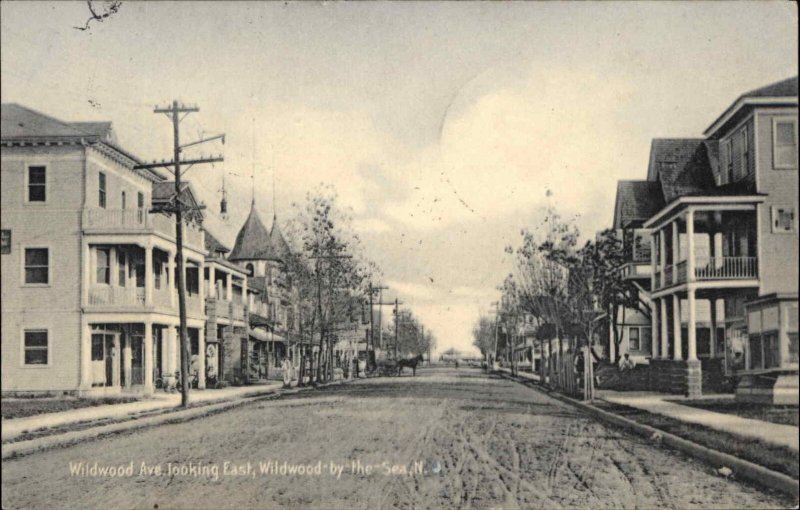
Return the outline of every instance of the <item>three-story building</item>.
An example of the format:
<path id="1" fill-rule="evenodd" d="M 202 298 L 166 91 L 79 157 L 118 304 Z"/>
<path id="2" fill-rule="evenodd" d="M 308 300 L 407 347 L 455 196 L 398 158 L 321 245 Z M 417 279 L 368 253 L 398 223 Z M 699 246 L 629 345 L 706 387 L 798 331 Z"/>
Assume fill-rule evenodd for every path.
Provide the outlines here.
<path id="1" fill-rule="evenodd" d="M 2 109 L 2 226 L 4 242 L 2 260 L 2 384 L 4 392 L 57 391 L 76 393 L 116 393 L 124 390 L 151 392 L 157 380 L 175 373 L 179 365 L 177 294 L 175 290 L 175 217 L 156 211 L 159 204 L 170 201 L 175 194 L 174 184 L 155 171 L 135 169 L 139 161 L 119 146 L 109 122 L 64 122 L 16 104 L 3 104 Z M 188 329 L 194 355 L 204 351 L 203 271 L 206 254 L 201 214 L 187 214 L 184 231 Z M 196 204 L 190 185 L 181 190 L 182 201 Z M 198 356 L 199 373 L 204 375 L 204 356 Z"/>

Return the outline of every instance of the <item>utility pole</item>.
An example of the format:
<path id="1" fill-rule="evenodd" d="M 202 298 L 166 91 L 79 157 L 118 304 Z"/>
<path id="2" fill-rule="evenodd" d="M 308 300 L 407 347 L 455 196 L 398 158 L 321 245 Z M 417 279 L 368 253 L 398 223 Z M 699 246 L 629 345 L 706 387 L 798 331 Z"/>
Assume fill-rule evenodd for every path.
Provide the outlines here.
<path id="1" fill-rule="evenodd" d="M 199 108 L 195 106 L 184 106 L 175 99 L 170 107 L 156 107 L 153 113 L 163 113 L 169 117 L 173 125 L 173 161 L 136 165 L 134 169 L 147 169 L 172 166 L 174 171 L 175 194 L 172 198 L 170 205 L 158 210 L 175 213 L 176 229 L 176 267 L 177 273 L 175 277 L 177 285 L 179 308 L 180 334 L 180 347 L 182 394 L 181 405 L 188 408 L 190 387 L 189 374 L 189 346 L 187 326 L 183 250 L 183 212 L 205 208 L 204 206 L 194 207 L 182 202 L 180 196 L 182 190 L 181 181 L 182 174 L 181 165 L 188 165 L 186 172 L 195 164 L 219 162 L 223 160 L 222 156 L 181 160 L 180 155 L 183 148 L 221 138 L 224 144 L 224 135 L 219 135 L 189 143 L 180 146 L 179 127 L 181 120 L 191 113 L 199 112 Z M 205 373 L 197 376 L 204 377 Z M 205 354 L 199 352 L 197 356 Z M 203 277 L 202 273 L 199 278 Z"/>
<path id="2" fill-rule="evenodd" d="M 399 302 L 396 297 L 394 306 L 395 324 L 395 331 L 394 354 L 394 359 L 397 363 L 398 355 L 399 331 Z"/>
<path id="3" fill-rule="evenodd" d="M 388 287 L 379 285 L 374 287 L 370 281 L 368 288 L 369 300 L 370 326 L 369 344 L 370 343 L 374 358 L 375 345 L 374 332 L 373 303 L 373 294 L 376 292 L 382 293 L 382 290 L 388 289 Z M 369 354 L 370 348 L 368 344 L 367 352 L 368 356 L 367 363 L 374 369 L 374 360 L 370 360 Z M 379 296 L 379 301 L 381 301 L 380 294 Z M 379 328 L 380 326 L 380 320 L 379 322 Z"/>

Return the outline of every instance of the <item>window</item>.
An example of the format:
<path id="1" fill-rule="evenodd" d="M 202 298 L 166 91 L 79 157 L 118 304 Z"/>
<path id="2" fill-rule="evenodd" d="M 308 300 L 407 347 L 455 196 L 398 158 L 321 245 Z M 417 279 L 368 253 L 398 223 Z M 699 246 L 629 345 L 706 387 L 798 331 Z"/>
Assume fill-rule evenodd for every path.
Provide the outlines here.
<path id="1" fill-rule="evenodd" d="M 30 166 L 28 169 L 28 202 L 46 202 L 46 166 Z"/>
<path id="2" fill-rule="evenodd" d="M 798 341 L 798 332 L 793 333 L 788 333 L 788 338 L 789 342 L 788 349 L 788 362 L 797 364 L 799 360 Z"/>
<path id="3" fill-rule="evenodd" d="M 144 194 L 141 192 L 137 192 L 137 201 L 138 215 L 138 219 L 141 223 L 143 221 L 144 213 L 143 211 L 144 207 Z"/>
<path id="4" fill-rule="evenodd" d="M 254 276 L 254 267 L 252 263 L 248 263 L 246 266 L 246 270 L 249 276 Z"/>
<path id="5" fill-rule="evenodd" d="M 100 171 L 99 176 L 99 185 L 98 189 L 99 191 L 98 200 L 98 204 L 100 208 L 106 208 L 106 174 Z"/>
<path id="6" fill-rule="evenodd" d="M 105 359 L 104 352 L 104 335 L 96 334 L 92 334 L 92 348 L 91 357 L 92 361 L 102 361 Z"/>
<path id="7" fill-rule="evenodd" d="M 45 330 L 24 330 L 24 365 L 48 365 L 48 332 Z"/>
<path id="8" fill-rule="evenodd" d="M 777 332 L 773 332 L 763 333 L 764 363 L 764 368 L 774 368 L 780 366 L 780 347 Z"/>
<path id="9" fill-rule="evenodd" d="M 629 327 L 629 351 L 637 351 L 641 350 L 641 342 L 640 331 L 638 327 Z"/>
<path id="10" fill-rule="evenodd" d="M 25 284 L 49 284 L 49 248 L 25 248 Z"/>
<path id="11" fill-rule="evenodd" d="M 793 232 L 795 231 L 794 222 L 794 208 L 790 207 L 776 207 L 778 206 L 772 208 L 772 229 L 773 233 L 782 233 Z"/>
<path id="12" fill-rule="evenodd" d="M 110 264 L 110 249 L 96 249 L 96 255 L 97 262 L 96 267 L 96 283 L 109 284 L 110 282 L 110 273 L 111 269 Z"/>
<path id="13" fill-rule="evenodd" d="M 161 285 L 163 264 L 158 260 L 154 258 L 152 264 L 153 264 L 154 284 L 154 289 L 161 289 Z"/>
<path id="14" fill-rule="evenodd" d="M 127 259 L 126 252 L 121 250 L 117 250 L 118 264 L 118 279 L 120 287 L 126 287 Z"/>
<path id="15" fill-rule="evenodd" d="M 121 207 L 122 209 L 126 209 L 126 193 L 127 192 L 123 191 L 121 193 Z"/>
<path id="16" fill-rule="evenodd" d="M 723 184 L 733 182 L 733 168 L 732 147 L 730 139 L 723 142 L 723 163 L 724 165 Z"/>
<path id="17" fill-rule="evenodd" d="M 650 352 L 652 345 L 652 332 L 650 327 L 641 327 L 641 350 Z"/>
<path id="18" fill-rule="evenodd" d="M 741 175 L 744 176 L 748 175 L 750 173 L 749 166 L 749 150 L 748 131 L 747 126 L 744 126 L 741 131 Z"/>
<path id="19" fill-rule="evenodd" d="M 783 119 L 777 118 L 773 120 L 773 164 L 774 168 L 796 168 L 798 155 L 797 150 L 798 139 L 797 136 L 797 123 L 795 119 Z"/>

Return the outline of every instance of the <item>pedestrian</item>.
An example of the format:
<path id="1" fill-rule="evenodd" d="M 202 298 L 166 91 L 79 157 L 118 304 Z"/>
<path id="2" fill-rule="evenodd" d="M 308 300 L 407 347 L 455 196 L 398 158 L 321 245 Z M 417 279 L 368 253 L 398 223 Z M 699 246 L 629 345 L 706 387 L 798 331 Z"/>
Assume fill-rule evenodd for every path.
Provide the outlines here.
<path id="1" fill-rule="evenodd" d="M 630 358 L 628 353 L 625 353 L 623 359 L 620 360 L 619 368 L 621 372 L 632 370 L 635 366 L 635 362 Z"/>
<path id="2" fill-rule="evenodd" d="M 283 386 L 286 388 L 291 387 L 291 382 L 293 377 L 292 370 L 292 366 L 291 362 L 288 357 L 284 357 L 281 367 L 283 372 Z"/>

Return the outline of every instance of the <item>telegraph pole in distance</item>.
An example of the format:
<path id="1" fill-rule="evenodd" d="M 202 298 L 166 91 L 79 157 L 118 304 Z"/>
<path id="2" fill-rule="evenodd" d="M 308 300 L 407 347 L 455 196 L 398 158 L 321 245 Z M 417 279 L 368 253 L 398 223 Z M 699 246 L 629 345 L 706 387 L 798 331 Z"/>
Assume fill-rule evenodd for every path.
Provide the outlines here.
<path id="1" fill-rule="evenodd" d="M 396 363 L 397 361 L 398 352 L 399 332 L 399 303 L 396 297 L 394 306 L 395 322 L 395 332 L 394 353 L 394 357 Z"/>
<path id="2" fill-rule="evenodd" d="M 224 135 L 219 135 L 189 143 L 183 146 L 180 145 L 179 126 L 182 119 L 190 113 L 199 112 L 199 108 L 195 106 L 184 106 L 175 99 L 170 107 L 156 107 L 153 113 L 163 113 L 169 117 L 173 125 L 173 161 L 136 165 L 134 169 L 146 169 L 172 166 L 174 173 L 175 194 L 172 199 L 170 205 L 158 210 L 175 213 L 176 225 L 176 278 L 179 305 L 181 377 L 181 403 L 182 407 L 188 407 L 190 386 L 189 375 L 189 346 L 187 326 L 183 250 L 183 212 L 205 208 L 204 206 L 194 207 L 182 203 L 180 198 L 181 190 L 182 164 L 188 165 L 187 172 L 194 164 L 218 162 L 223 161 L 222 156 L 181 160 L 180 155 L 183 148 L 221 138 L 224 144 Z M 205 354 L 199 352 L 197 356 Z M 198 377 L 205 375 L 200 373 Z"/>
<path id="3" fill-rule="evenodd" d="M 389 287 L 379 285 L 374 287 L 370 281 L 368 288 L 370 317 L 370 329 L 369 342 L 374 356 L 375 346 L 373 308 L 374 305 L 373 300 L 373 296 L 375 292 L 383 293 L 381 291 Z M 370 365 L 369 352 L 369 345 L 367 350 L 368 354 L 368 366 Z M 371 363 L 374 370 L 374 359 Z M 379 301 L 381 301 L 380 296 L 379 297 Z M 380 321 L 379 326 L 380 328 Z"/>

